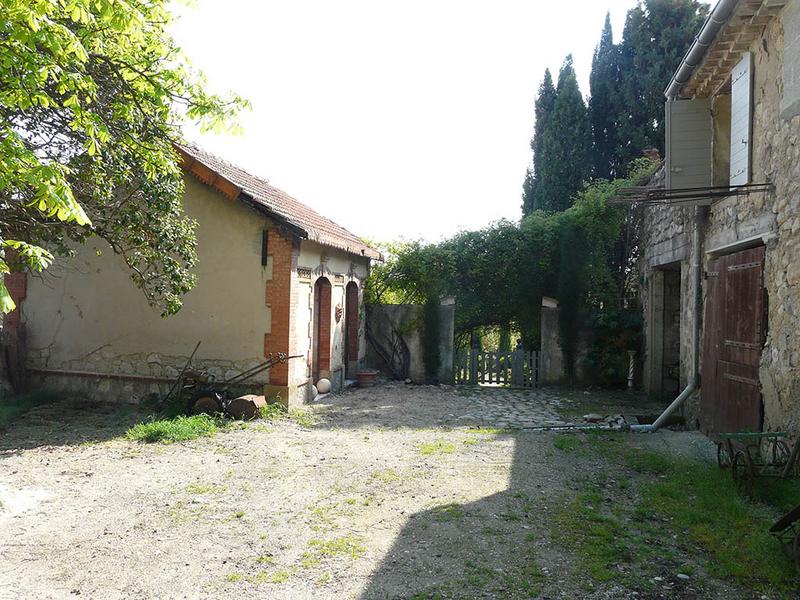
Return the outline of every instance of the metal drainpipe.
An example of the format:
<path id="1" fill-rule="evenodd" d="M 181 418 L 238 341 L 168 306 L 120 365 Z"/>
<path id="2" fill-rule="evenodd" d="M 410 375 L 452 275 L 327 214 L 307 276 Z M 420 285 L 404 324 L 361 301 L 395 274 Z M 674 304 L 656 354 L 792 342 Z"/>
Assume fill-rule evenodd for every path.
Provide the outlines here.
<path id="1" fill-rule="evenodd" d="M 700 339 L 700 316 L 702 308 L 702 292 L 701 225 L 702 209 L 698 205 L 695 209 L 695 224 L 692 247 L 693 252 L 692 273 L 695 289 L 695 312 L 694 316 L 692 345 L 693 353 L 692 371 L 689 381 L 684 389 L 652 424 L 644 425 L 631 425 L 631 432 L 645 433 L 657 431 L 667 420 L 699 386 L 699 361 Z"/>

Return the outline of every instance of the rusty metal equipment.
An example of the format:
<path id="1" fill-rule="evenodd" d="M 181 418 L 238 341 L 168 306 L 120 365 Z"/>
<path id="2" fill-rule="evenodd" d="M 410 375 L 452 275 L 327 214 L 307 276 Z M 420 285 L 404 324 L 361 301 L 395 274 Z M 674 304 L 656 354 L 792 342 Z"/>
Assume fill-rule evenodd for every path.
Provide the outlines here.
<path id="1" fill-rule="evenodd" d="M 775 477 L 786 478 L 797 474 L 798 455 L 800 451 L 800 441 L 794 443 L 791 451 L 787 440 L 789 435 L 785 432 L 744 432 L 740 433 L 720 433 L 717 447 L 717 460 L 720 468 L 731 468 L 733 479 L 740 482 L 747 482 L 757 477 Z"/>
<path id="2" fill-rule="evenodd" d="M 786 551 L 793 560 L 798 571 L 800 572 L 800 504 L 782 517 L 769 529 L 769 533 L 776 537 Z"/>
<path id="3" fill-rule="evenodd" d="M 236 386 L 280 363 L 284 363 L 288 360 L 302 357 L 302 355 L 287 356 L 284 352 L 279 352 L 274 355 L 269 354 L 266 361 L 243 371 L 226 380 L 217 383 L 213 376 L 204 371 L 185 371 L 181 385 L 182 392 L 189 395 L 187 406 L 187 412 L 194 414 L 206 413 L 210 414 L 226 412 L 231 399 L 229 391 Z"/>

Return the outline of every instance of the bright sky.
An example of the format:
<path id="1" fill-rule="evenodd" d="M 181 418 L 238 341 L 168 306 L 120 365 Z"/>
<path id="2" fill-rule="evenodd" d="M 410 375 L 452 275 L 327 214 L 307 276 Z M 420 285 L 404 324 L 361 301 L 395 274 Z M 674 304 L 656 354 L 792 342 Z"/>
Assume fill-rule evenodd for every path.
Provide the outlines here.
<path id="1" fill-rule="evenodd" d="M 436 241 L 461 229 L 480 228 L 499 218 L 519 218 L 521 185 L 529 161 L 534 99 L 546 66 L 556 75 L 565 56 L 572 52 L 582 92 L 587 96 L 592 52 L 600 37 L 606 11 L 610 10 L 616 41 L 621 35 L 626 11 L 636 0 L 480 0 L 335 0 L 196 0 L 193 7 L 178 7 L 179 18 L 172 33 L 194 65 L 206 73 L 212 91 L 233 90 L 252 101 L 253 111 L 243 116 L 244 136 L 231 137 L 187 131 L 187 138 L 262 177 L 357 234 L 374 240 L 417 239 Z"/>

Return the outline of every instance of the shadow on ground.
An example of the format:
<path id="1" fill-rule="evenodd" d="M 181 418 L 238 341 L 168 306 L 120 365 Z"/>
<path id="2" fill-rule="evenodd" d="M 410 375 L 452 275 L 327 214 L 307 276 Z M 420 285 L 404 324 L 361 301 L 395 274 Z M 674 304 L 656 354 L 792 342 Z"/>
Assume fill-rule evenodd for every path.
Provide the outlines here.
<path id="1" fill-rule="evenodd" d="M 597 581 L 588 575 L 586 559 L 568 533 L 560 540 L 558 529 L 565 518 L 574 525 L 577 518 L 569 515 L 576 497 L 589 490 L 604 488 L 606 465 L 599 459 L 579 460 L 573 455 L 558 467 L 559 453 L 552 446 L 554 438 L 575 438 L 579 444 L 591 444 L 591 436 L 581 433 L 558 436 L 533 432 L 516 432 L 498 435 L 514 437 L 514 453 L 508 489 L 473 502 L 444 505 L 412 515 L 371 577 L 360 598 L 364 600 L 395 598 L 426 599 L 467 598 L 556 598 L 666 600 L 732 597 L 729 590 L 718 591 L 716 584 L 697 578 L 685 580 L 676 577 L 685 564 L 665 554 L 647 565 L 647 576 L 637 580 L 637 558 L 626 556 L 627 549 L 620 547 L 607 561 L 620 564 L 624 574 L 609 581 Z M 664 583 L 654 590 L 653 577 L 659 577 Z M 591 528 L 598 524 L 587 521 L 584 526 Z"/>
<path id="2" fill-rule="evenodd" d="M 77 445 L 83 443 L 104 441 L 124 435 L 127 429 L 144 418 L 145 414 L 136 406 L 92 402 L 84 398 L 73 397 L 62 400 L 36 406 L 10 422 L 6 427 L 0 429 L 0 457 L 25 450 L 39 447 Z"/>
<path id="3" fill-rule="evenodd" d="M 566 421 L 589 412 L 605 414 L 641 414 L 660 410 L 661 405 L 623 392 L 554 388 L 519 390 L 422 386 L 413 387 L 391 384 L 372 390 L 353 391 L 327 398 L 318 409 L 324 420 L 318 427 L 338 428 L 383 427 L 388 429 L 453 428 L 473 427 L 474 437 L 513 440 L 513 456 L 507 489 L 472 502 L 444 504 L 408 516 L 407 522 L 370 578 L 360 598 L 366 600 L 393 598 L 630 598 L 635 591 L 637 599 L 684 599 L 720 597 L 699 580 L 686 581 L 675 577 L 679 570 L 673 559 L 656 560 L 648 566 L 652 576 L 661 576 L 667 586 L 655 591 L 649 581 L 600 584 L 591 580 L 574 549 L 555 542 L 559 519 L 582 491 L 595 487 L 606 477 L 607 462 L 590 452 L 566 456 L 553 445 L 556 438 L 564 438 L 566 444 L 592 445 L 593 437 L 583 433 L 555 436 L 527 430 L 499 429 L 473 413 L 477 399 L 516 397 L 522 404 L 531 403 L 531 414 L 538 414 L 536 402 L 548 405 L 541 418 L 551 419 L 553 414 Z M 673 435 L 646 441 L 668 451 L 685 444 Z M 707 444 L 699 443 L 695 456 L 710 460 Z M 474 477 L 478 489 L 481 472 L 463 472 L 462 477 Z M 464 413 L 473 414 L 480 424 L 463 419 Z M 497 414 L 497 423 L 507 423 L 510 419 Z M 426 399 L 415 398 L 414 392 L 423 393 Z"/>

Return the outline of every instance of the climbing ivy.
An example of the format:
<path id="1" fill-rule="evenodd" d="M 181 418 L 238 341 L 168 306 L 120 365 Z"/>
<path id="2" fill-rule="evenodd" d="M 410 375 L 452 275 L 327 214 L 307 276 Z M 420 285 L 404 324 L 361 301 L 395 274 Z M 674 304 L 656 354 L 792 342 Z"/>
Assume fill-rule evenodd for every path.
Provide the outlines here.
<path id="1" fill-rule="evenodd" d="M 560 301 L 560 330 L 563 349 L 571 372 L 579 329 L 592 314 L 621 305 L 626 282 L 633 274 L 615 269 L 613 252 L 625 219 L 625 209 L 608 203 L 621 187 L 641 184 L 649 178 L 656 165 L 645 158 L 632 164 L 630 178 L 611 181 L 600 180 L 587 185 L 568 209 L 554 214 L 536 210 L 518 224 L 503 220 L 479 230 L 462 232 L 437 244 L 411 243 L 391 245 L 387 261 L 373 270 L 367 285 L 366 300 L 375 303 L 405 302 L 426 305 L 438 301 L 445 294 L 456 298 L 455 332 L 457 344 L 463 346 L 474 342 L 474 334 L 493 326 L 506 328 L 529 349 L 537 346 L 541 298 L 552 295 Z"/>
<path id="2" fill-rule="evenodd" d="M 439 310 L 440 304 L 435 297 L 426 299 L 423 309 L 423 317 L 422 338 L 423 360 L 426 375 L 429 380 L 434 381 L 438 380 L 438 374 L 441 363 L 440 340 L 441 323 Z"/>

